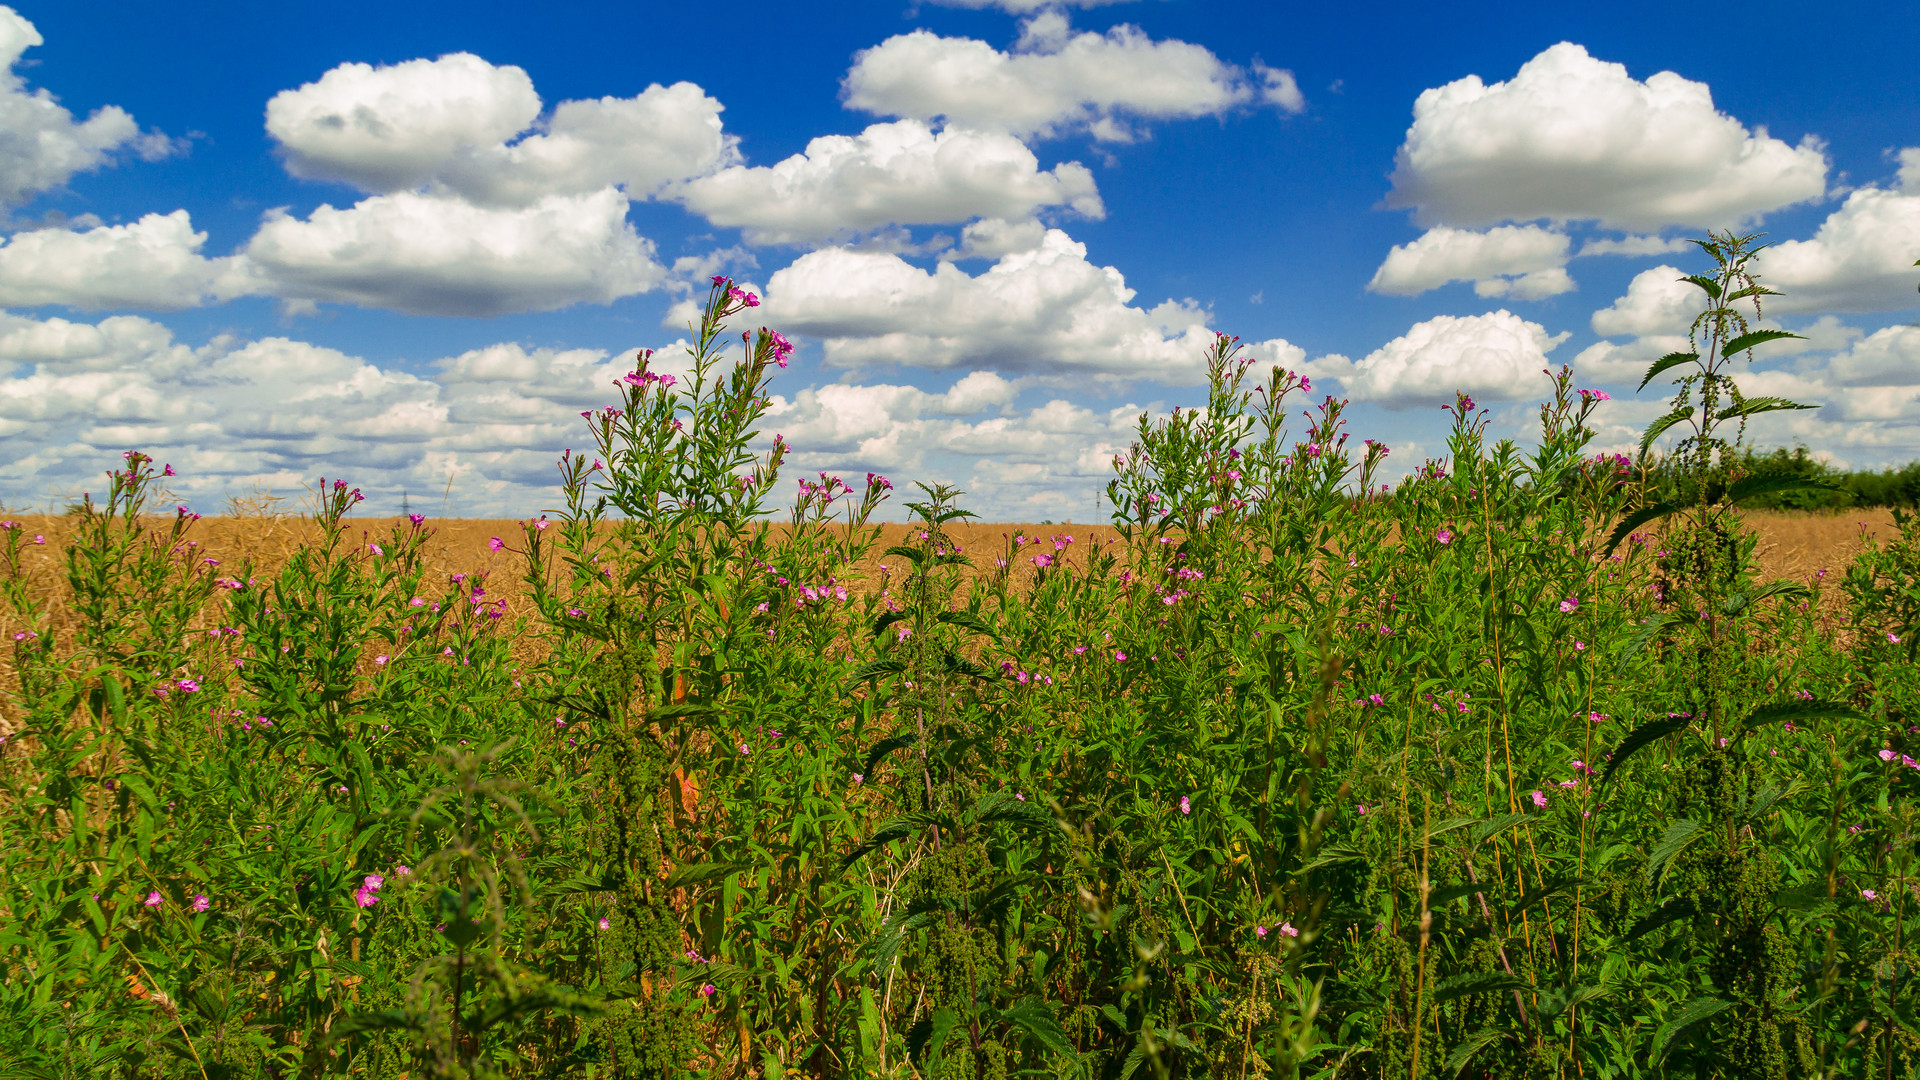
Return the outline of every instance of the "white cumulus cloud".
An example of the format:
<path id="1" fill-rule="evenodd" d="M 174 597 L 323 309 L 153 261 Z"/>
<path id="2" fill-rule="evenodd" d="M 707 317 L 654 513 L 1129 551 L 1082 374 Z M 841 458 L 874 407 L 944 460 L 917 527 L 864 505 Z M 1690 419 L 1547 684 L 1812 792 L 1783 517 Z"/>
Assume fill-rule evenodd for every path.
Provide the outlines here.
<path id="1" fill-rule="evenodd" d="M 1221 59 L 1203 46 L 1176 40 L 1153 41 L 1135 26 L 1121 25 L 1104 34 L 1072 32 L 1063 14 L 1056 10 L 1043 12 L 1026 23 L 1020 41 L 1009 53 L 977 39 L 943 37 L 922 29 L 895 36 L 859 53 L 843 84 L 847 106 L 871 113 L 930 121 L 941 117 L 957 127 L 1045 137 L 1083 128 L 1102 140 L 1131 139 L 1128 120 L 1212 116 L 1260 99 L 1294 113 L 1305 107 L 1290 73 L 1264 68 L 1255 75 Z"/>
<path id="2" fill-rule="evenodd" d="M 1457 390 L 1488 401 L 1532 397 L 1546 388 L 1542 371 L 1550 366 L 1547 354 L 1567 336 L 1549 335 L 1543 327 L 1503 309 L 1478 316 L 1438 316 L 1416 324 L 1404 334 L 1357 361 L 1334 355 L 1315 359 L 1306 366 L 1312 376 L 1337 378 L 1352 397 L 1394 408 L 1451 403 Z"/>
<path id="3" fill-rule="evenodd" d="M 1444 227 L 1433 228 L 1411 243 L 1394 246 L 1368 285 L 1369 290 L 1394 295 L 1411 296 L 1457 281 L 1474 281 L 1481 296 L 1514 294 L 1526 300 L 1568 291 L 1574 286 L 1565 271 L 1570 241 L 1566 235 L 1533 225 L 1498 227 L 1482 232 Z"/>
<path id="4" fill-rule="evenodd" d="M 811 252 L 773 275 L 768 284 L 766 318 L 785 329 L 822 340 L 826 364 L 844 367 L 887 365 L 941 369 L 968 367 L 1060 378 L 1094 376 L 1188 383 L 1202 372 L 1202 355 L 1213 340 L 1203 310 L 1170 300 L 1150 309 L 1133 305 L 1134 294 L 1118 270 L 1089 263 L 1084 246 L 1058 230 L 1048 230 L 1037 247 L 1006 254 L 984 272 L 971 276 L 949 261 L 928 273 L 891 254 L 832 248 Z"/>
<path id="5" fill-rule="evenodd" d="M 87 309 L 131 307 L 153 310 L 175 310 L 195 306 L 214 295 L 230 295 L 245 289 L 232 258 L 208 259 L 199 254 L 208 234 L 194 231 L 187 210 L 177 210 L 168 215 L 148 214 L 135 223 L 78 230 L 51 228 L 13 234 L 0 248 L 0 306 L 21 307 L 58 304 Z"/>
<path id="6" fill-rule="evenodd" d="M 1411 208 L 1422 225 L 1485 226 L 1507 221 L 1588 220 L 1626 231 L 1649 231 L 1671 226 L 1724 226 L 1823 195 L 1828 167 L 1823 147 L 1810 137 L 1794 147 L 1715 109 L 1708 85 L 1665 71 L 1635 81 L 1623 65 L 1597 60 L 1580 45 L 1562 42 L 1530 59 L 1510 81 L 1488 84 L 1474 74 L 1420 94 L 1411 126 L 1398 154 L 1388 205 Z"/>
<path id="7" fill-rule="evenodd" d="M 952 129 L 934 131 L 923 120 L 874 124 L 857 136 L 823 136 L 810 141 L 805 151 L 769 167 L 737 165 L 677 186 L 672 195 L 717 225 L 744 227 L 754 243 L 792 243 L 816 241 L 891 225 L 958 223 L 973 218 L 1021 219 L 1043 208 L 1065 207 L 1085 217 L 1098 218 L 1105 214 L 1091 172 L 1075 161 L 1042 171 L 1033 152 L 1011 135 Z"/>
<path id="8" fill-rule="evenodd" d="M 256 288 L 291 301 L 338 301 L 419 314 L 482 316 L 553 309 L 580 302 L 606 302 L 656 287 L 667 272 L 654 258 L 653 243 L 637 235 L 625 216 L 628 202 L 618 191 L 608 188 L 585 195 L 551 195 L 523 208 L 487 208 L 456 199 L 404 192 L 370 197 L 345 210 L 323 205 L 302 221 L 281 211 L 269 216 L 245 249 L 248 268 L 262 279 Z"/>
<path id="9" fill-rule="evenodd" d="M 148 161 L 168 155 L 175 147 L 172 141 L 156 133 L 142 134 L 132 116 L 119 106 L 109 105 L 96 109 L 86 120 L 77 122 L 47 89 L 28 90 L 25 80 L 13 70 L 27 49 L 44 44 L 44 39 L 32 23 L 10 7 L 0 6 L 0 206 L 19 205 L 39 193 L 62 186 L 75 174 L 96 169 L 110 162 L 114 151 L 127 147 Z"/>
<path id="10" fill-rule="evenodd" d="M 635 97 L 562 102 L 542 121 L 542 103 L 527 72 L 515 66 L 498 66 L 470 53 L 377 67 L 362 63 L 341 64 L 311 83 L 277 94 L 267 105 L 267 130 L 282 146 L 289 169 L 299 176 L 345 181 L 372 193 L 391 193 L 433 186 L 491 206 L 525 206 L 554 194 L 585 194 L 612 184 L 641 199 L 668 182 L 699 175 L 731 160 L 734 152 L 718 117 L 723 107 L 695 84 L 653 85 Z"/>
<path id="11" fill-rule="evenodd" d="M 1897 187 L 1868 186 L 1852 192 L 1810 239 L 1782 241 L 1762 251 L 1754 263 L 1763 283 L 1785 295 L 1768 300 L 1769 307 L 1783 313 L 1821 311 L 1888 311 L 1920 306 L 1920 269 L 1913 264 L 1920 255 L 1920 147 L 1903 150 Z"/>

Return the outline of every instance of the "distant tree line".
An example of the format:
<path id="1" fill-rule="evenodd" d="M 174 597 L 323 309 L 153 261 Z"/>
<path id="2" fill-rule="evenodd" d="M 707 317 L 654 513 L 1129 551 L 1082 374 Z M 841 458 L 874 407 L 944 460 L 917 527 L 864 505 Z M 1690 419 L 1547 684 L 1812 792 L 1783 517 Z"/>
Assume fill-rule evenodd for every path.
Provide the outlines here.
<path id="1" fill-rule="evenodd" d="M 1744 449 L 1739 457 L 1738 472 L 1755 476 L 1786 476 L 1816 479 L 1832 485 L 1831 489 L 1797 489 L 1755 497 L 1744 504 L 1750 508 L 1781 510 L 1834 510 L 1846 508 L 1913 507 L 1920 504 L 1920 460 L 1876 470 L 1847 470 L 1817 459 L 1805 445 L 1789 448 L 1777 447 L 1770 450 Z M 1664 455 L 1651 465 L 1651 478 L 1662 488 L 1676 462 Z"/>

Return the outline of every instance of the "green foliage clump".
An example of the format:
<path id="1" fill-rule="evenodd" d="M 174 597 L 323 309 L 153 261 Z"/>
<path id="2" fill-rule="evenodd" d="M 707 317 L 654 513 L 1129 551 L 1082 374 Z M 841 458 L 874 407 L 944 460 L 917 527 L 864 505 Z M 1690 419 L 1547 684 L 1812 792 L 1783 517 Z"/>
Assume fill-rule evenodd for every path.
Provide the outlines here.
<path id="1" fill-rule="evenodd" d="M 1749 273 L 1752 237 L 1712 236 L 1692 350 L 1659 360 L 1677 393 L 1635 462 L 1590 452 L 1600 395 L 1552 372 L 1533 447 L 1489 439 L 1487 410 L 1459 395 L 1446 452 L 1385 485 L 1386 445 L 1347 437 L 1344 403 L 1218 339 L 1204 408 L 1143 417 L 1108 489 L 1118 537 L 1009 535 L 993 550 L 967 551 L 959 491 L 923 485 L 902 542 L 886 547 L 873 517 L 894 491 L 885 477 L 803 479 L 781 528 L 768 521 L 788 446 L 757 440 L 787 341 L 760 327 L 729 361 L 722 341 L 757 301 L 725 280 L 710 293 L 684 371 L 661 373 L 645 353 L 559 464 L 560 507 L 511 536 L 532 613 L 510 617 L 495 582 L 425 569 L 426 521 L 355 535 L 349 485 L 323 482 L 319 539 L 272 572 L 210 564 L 187 512 L 148 513 L 161 474 L 131 451 L 102 504 L 83 502 L 61 560 L 40 559 L 18 523 L 0 523 L 0 605 L 12 651 L 0 772 L 0 1072 L 53 1077 L 1101 1077 L 1886 1077 L 1910 1074 L 1920 1047 L 1913 1005 L 1920 525 L 1864 552 L 1839 583 L 1761 580 L 1741 508 L 1836 489 L 1805 457 L 1756 455 L 1742 440 L 1747 419 L 1797 403 L 1742 395 L 1734 364 L 1781 333 L 1751 330 L 1767 292 Z"/>

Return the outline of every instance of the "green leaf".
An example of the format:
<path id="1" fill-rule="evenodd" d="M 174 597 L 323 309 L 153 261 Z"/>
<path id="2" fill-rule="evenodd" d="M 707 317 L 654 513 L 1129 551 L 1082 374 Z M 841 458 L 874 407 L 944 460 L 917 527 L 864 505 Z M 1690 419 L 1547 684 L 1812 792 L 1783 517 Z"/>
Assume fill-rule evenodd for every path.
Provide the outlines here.
<path id="1" fill-rule="evenodd" d="M 1672 411 L 1654 421 L 1643 434 L 1639 446 L 1640 454 L 1646 454 L 1656 440 L 1674 426 L 1691 418 L 1697 410 L 1692 406 L 1683 406 Z"/>
<path id="2" fill-rule="evenodd" d="M 925 555 L 919 548 L 897 545 L 888 548 L 883 552 L 883 556 L 897 556 L 907 559 L 917 567 L 923 562 Z"/>
<path id="3" fill-rule="evenodd" d="M 1473 839 L 1476 845 L 1483 843 L 1512 827 L 1526 820 L 1527 815 L 1523 813 L 1510 813 L 1484 821 L 1474 829 Z"/>
<path id="4" fill-rule="evenodd" d="M 1697 909 L 1692 902 L 1681 898 L 1669 898 L 1634 922 L 1626 937 L 1626 941 L 1633 941 L 1675 921 L 1695 914 Z"/>
<path id="5" fill-rule="evenodd" d="M 1741 479 L 1728 486 L 1725 496 L 1727 503 L 1738 504 L 1746 500 L 1764 495 L 1797 490 L 1820 490 L 1846 493 L 1848 489 L 1835 483 L 1811 477 L 1789 476 L 1754 476 Z"/>
<path id="6" fill-rule="evenodd" d="M 1710 1018 L 1732 1007 L 1732 1002 L 1710 997 L 1701 997 L 1689 1001 L 1670 1019 L 1658 1029 L 1652 1042 L 1649 1061 L 1651 1067 L 1658 1068 L 1671 1048 L 1674 1039 L 1692 1025 Z"/>
<path id="7" fill-rule="evenodd" d="M 1652 521 L 1673 514 L 1683 508 L 1676 503 L 1662 502 L 1635 510 L 1620 522 L 1610 535 L 1603 554 L 1611 554 L 1614 548 L 1640 526 Z"/>
<path id="8" fill-rule="evenodd" d="M 1000 1020 L 1025 1032 L 1049 1051 L 1063 1059 L 1069 1066 L 1077 1066 L 1079 1057 L 1057 1019 L 1052 1008 L 1037 998 L 1026 998 L 998 1015 Z"/>
<path id="9" fill-rule="evenodd" d="M 1702 289 L 1713 300 L 1719 300 L 1723 291 L 1721 285 L 1713 279 L 1702 275 L 1688 275 L 1679 280 L 1691 283 Z"/>
<path id="10" fill-rule="evenodd" d="M 1425 835 L 1427 841 L 1463 827 L 1477 823 L 1482 819 L 1472 816 L 1459 816 L 1430 827 Z"/>
<path id="11" fill-rule="evenodd" d="M 1866 715 L 1841 702 L 1818 700 L 1787 699 L 1758 707 L 1741 720 L 1741 727 L 1750 731 L 1768 724 L 1788 721 L 1836 719 L 1870 720 Z"/>
<path id="12" fill-rule="evenodd" d="M 996 641 L 1000 638 L 995 629 L 973 614 L 962 611 L 945 612 L 935 618 L 937 623 L 958 626 L 986 636 Z"/>
<path id="13" fill-rule="evenodd" d="M 663 884 L 664 889 L 671 890 L 707 883 L 747 868 L 752 864 L 741 862 L 698 862 L 675 867 Z"/>
<path id="14" fill-rule="evenodd" d="M 918 739 L 917 733 L 909 731 L 881 741 L 870 750 L 862 771 L 863 775 L 872 771 L 876 764 L 888 754 L 897 749 L 901 749 L 913 745 Z"/>
<path id="15" fill-rule="evenodd" d="M 1448 1055 L 1445 1064 L 1446 1071 L 1458 1076 L 1482 1050 L 1497 1042 L 1511 1037 L 1507 1031 L 1500 1029 L 1485 1029 L 1457 1044 Z"/>
<path id="16" fill-rule="evenodd" d="M 1615 663 L 1622 668 L 1656 639 L 1662 630 L 1682 622 L 1681 616 L 1675 614 L 1664 613 L 1650 616 L 1645 619 L 1626 649 L 1621 654 Z"/>
<path id="17" fill-rule="evenodd" d="M 1472 972 L 1453 977 L 1436 986 L 1429 1000 L 1434 1004 L 1441 1004 L 1464 996 L 1527 989 L 1528 983 L 1504 972 Z"/>
<path id="18" fill-rule="evenodd" d="M 1738 417 L 1747 417 L 1775 411 L 1808 410 L 1816 409 L 1821 406 L 1799 403 L 1777 397 L 1756 397 L 1745 399 L 1738 404 L 1729 406 L 1716 413 L 1716 419 L 1722 421 Z"/>
<path id="19" fill-rule="evenodd" d="M 1703 823 L 1690 819 L 1681 819 L 1669 827 L 1650 855 L 1645 874 L 1647 883 L 1652 884 L 1658 881 L 1665 866 L 1705 833 Z"/>
<path id="20" fill-rule="evenodd" d="M 1612 753 L 1600 779 L 1600 787 L 1604 788 L 1617 769 L 1621 767 L 1630 756 L 1647 745 L 1659 739 L 1685 729 L 1689 723 L 1689 717 L 1670 716 L 1651 721 L 1633 730 Z"/>
<path id="21" fill-rule="evenodd" d="M 899 673 L 905 671 L 905 664 L 899 661 L 882 659 L 869 662 L 847 677 L 845 688 L 850 691 L 856 685 L 864 681 L 877 678 L 883 675 Z"/>
<path id="22" fill-rule="evenodd" d="M 1699 359 L 1698 354 L 1693 352 L 1676 352 L 1665 355 L 1651 365 L 1638 389 L 1642 390 L 1655 378 L 1662 373 L 1674 367 L 1689 363 L 1697 363 Z"/>
<path id="23" fill-rule="evenodd" d="M 1785 339 L 1802 339 L 1802 335 L 1780 330 L 1759 330 L 1742 334 L 1728 341 L 1722 347 L 1721 356 L 1730 356 L 1747 351 L 1760 344 L 1771 341 Z"/>

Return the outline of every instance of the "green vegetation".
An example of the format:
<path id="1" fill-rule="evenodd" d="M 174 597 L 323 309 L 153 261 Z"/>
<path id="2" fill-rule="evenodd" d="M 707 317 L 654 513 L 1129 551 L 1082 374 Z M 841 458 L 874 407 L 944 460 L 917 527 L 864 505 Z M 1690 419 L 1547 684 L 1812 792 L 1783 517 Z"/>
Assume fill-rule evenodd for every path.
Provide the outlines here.
<path id="1" fill-rule="evenodd" d="M 737 365 L 721 361 L 722 331 L 753 299 L 722 281 L 710 295 L 685 383 L 638 366 L 590 423 L 594 447 L 560 460 L 563 507 L 504 541 L 523 554 L 531 617 L 507 618 L 499 582 L 426 574 L 421 519 L 376 537 L 353 531 L 349 485 L 324 484 L 323 538 L 274 571 L 207 564 L 186 511 L 156 525 L 154 462 L 131 452 L 102 504 L 86 503 L 57 581 L 34 576 L 30 530 L 5 529 L 0 594 L 14 652 L 0 765 L 0 1074 L 43 1077 L 1347 1077 L 1881 1077 L 1912 1076 L 1920 1050 L 1912 990 L 1920 741 L 1920 524 L 1865 552 L 1839 581 L 1760 581 L 1739 506 L 1825 488 L 1817 470 L 1761 469 L 1740 441 L 1746 417 L 1794 403 L 1741 397 L 1729 371 L 1771 336 L 1741 322 L 1766 293 L 1745 276 L 1748 238 L 1712 237 L 1695 349 L 1656 366 L 1681 378 L 1661 431 L 1684 436 L 1657 471 L 1588 452 L 1595 395 L 1555 376 L 1534 449 L 1486 439 L 1487 413 L 1460 397 L 1447 453 L 1391 488 L 1377 480 L 1388 447 L 1348 439 L 1340 400 L 1323 399 L 1289 432 L 1305 382 L 1216 343 L 1206 408 L 1142 424 L 1108 491 L 1122 539 L 1101 545 L 1062 532 L 966 551 L 959 491 L 921 488 L 908 542 L 878 550 L 886 480 L 802 479 L 785 529 L 765 524 L 786 448 L 749 450 L 785 340 L 760 329 Z"/>

